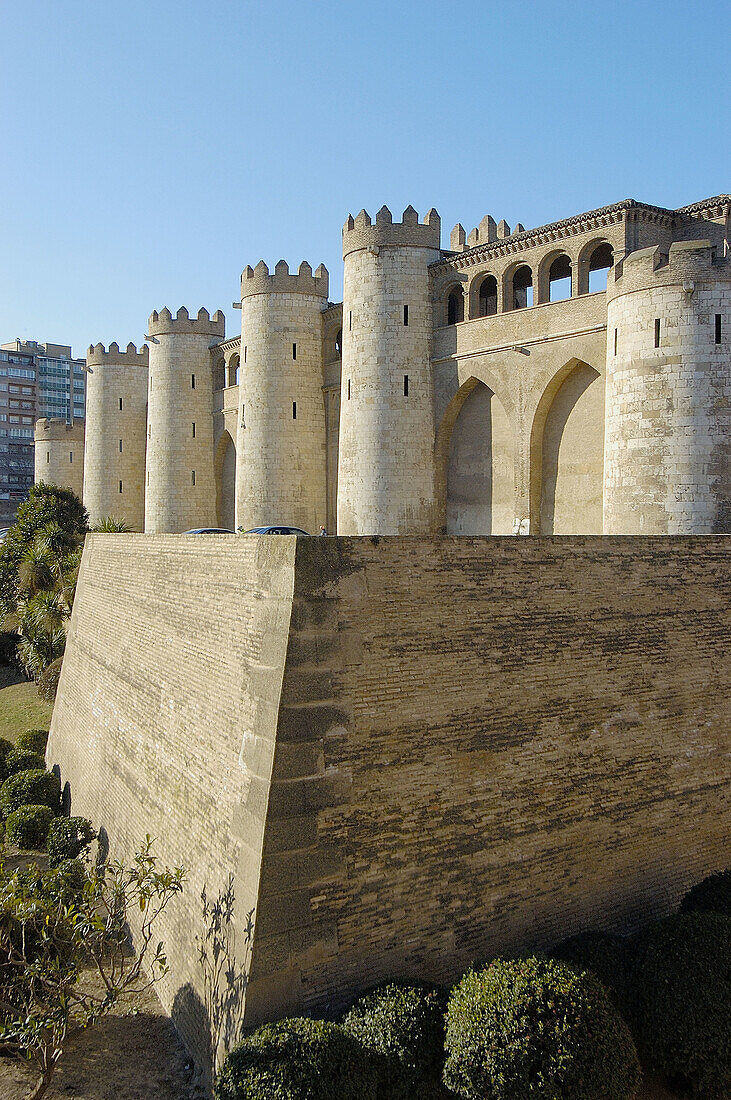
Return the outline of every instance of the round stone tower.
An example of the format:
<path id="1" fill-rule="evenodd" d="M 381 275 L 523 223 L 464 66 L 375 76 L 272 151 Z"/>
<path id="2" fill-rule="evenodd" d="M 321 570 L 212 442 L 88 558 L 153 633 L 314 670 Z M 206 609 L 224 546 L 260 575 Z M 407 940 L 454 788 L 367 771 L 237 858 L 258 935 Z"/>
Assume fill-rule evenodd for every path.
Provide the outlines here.
<path id="1" fill-rule="evenodd" d="M 432 534 L 436 524 L 433 447 L 434 439 L 431 369 L 432 310 L 428 266 L 440 256 L 440 217 L 432 209 L 420 225 L 416 211 L 408 207 L 397 224 L 385 206 L 376 215 L 375 225 L 365 211 L 346 221 L 343 231 L 344 281 L 342 367 L 338 478 L 338 534 Z"/>
<path id="2" fill-rule="evenodd" d="M 219 310 L 211 317 L 203 307 L 193 319 L 182 306 L 174 318 L 167 308 L 152 314 L 149 321 L 148 428 L 146 460 L 145 531 L 149 533 L 179 533 L 194 528 L 216 526 L 216 494 L 214 468 L 213 416 L 213 377 L 210 347 L 223 340 L 225 327 L 224 316 Z"/>
<path id="3" fill-rule="evenodd" d="M 689 534 L 728 533 L 731 529 L 731 492 L 729 462 L 731 359 L 731 259 L 719 257 L 708 239 L 673 243 L 665 257 L 656 246 L 629 254 L 610 274 L 607 289 L 608 314 L 604 488 L 604 534 Z"/>
<path id="4" fill-rule="evenodd" d="M 145 467 L 148 370 L 148 349 L 145 345 L 140 351 L 131 342 L 123 352 L 114 341 L 107 352 L 102 344 L 90 346 L 87 357 L 89 372 L 87 382 L 87 426 L 84 469 L 84 503 L 89 513 L 91 523 L 95 524 L 108 517 L 124 521 L 133 531 L 143 531 L 145 510 Z"/>
<path id="5" fill-rule="evenodd" d="M 84 421 L 66 422 L 63 418 L 37 419 L 34 432 L 35 450 L 35 484 L 41 482 L 71 489 L 80 499 L 82 498 L 84 477 Z"/>
<path id="6" fill-rule="evenodd" d="M 323 385 L 322 312 L 328 302 L 329 274 L 322 264 L 314 273 L 308 263 L 302 262 L 296 274 L 290 274 L 286 261 L 279 261 L 272 275 L 262 260 L 253 270 L 247 266 L 241 277 L 242 336 L 239 372 L 236 515 L 237 526 L 245 528 L 273 524 L 293 525 L 315 534 L 326 519 L 326 447 Z"/>

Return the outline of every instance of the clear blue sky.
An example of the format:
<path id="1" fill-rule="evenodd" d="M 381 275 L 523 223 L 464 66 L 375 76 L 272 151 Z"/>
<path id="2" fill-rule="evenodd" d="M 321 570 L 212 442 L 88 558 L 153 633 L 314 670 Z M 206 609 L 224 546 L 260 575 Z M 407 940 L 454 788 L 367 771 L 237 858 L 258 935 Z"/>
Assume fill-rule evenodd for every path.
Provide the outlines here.
<path id="1" fill-rule="evenodd" d="M 331 299 L 342 297 L 340 231 L 347 214 L 388 204 L 396 216 L 411 202 L 421 214 L 434 205 L 443 217 L 443 244 L 457 220 L 469 231 L 486 213 L 531 227 L 629 197 L 671 207 L 730 191 L 728 3 L 572 2 L 346 2 L 303 0 L 122 0 L 5 0 L 0 6 L 0 131 L 3 165 L 0 175 L 0 341 L 20 337 L 71 343 L 77 355 L 96 340 L 140 343 L 152 308 L 224 308 L 230 336 L 240 323 L 231 307 L 246 263 L 325 263 L 331 273 Z"/>

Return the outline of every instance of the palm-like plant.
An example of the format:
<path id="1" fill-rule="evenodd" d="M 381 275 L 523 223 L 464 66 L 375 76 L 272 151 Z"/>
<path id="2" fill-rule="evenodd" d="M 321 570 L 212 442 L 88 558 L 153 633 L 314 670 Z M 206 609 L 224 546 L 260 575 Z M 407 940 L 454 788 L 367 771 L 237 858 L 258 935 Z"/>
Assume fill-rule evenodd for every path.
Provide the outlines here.
<path id="1" fill-rule="evenodd" d="M 76 549 L 82 541 L 74 532 L 57 524 L 51 523 L 41 529 L 34 540 L 39 549 L 47 551 L 53 558 L 57 562 L 62 560 L 64 556 Z"/>
<path id="2" fill-rule="evenodd" d="M 18 588 L 22 596 L 30 596 L 42 591 L 50 590 L 55 584 L 56 562 L 54 557 L 47 547 L 36 541 L 29 548 L 22 557 L 18 569 Z"/>
<path id="3" fill-rule="evenodd" d="M 28 675 L 37 680 L 52 661 L 62 656 L 65 648 L 66 636 L 64 627 L 60 626 L 48 631 L 36 625 L 31 618 L 24 624 L 17 650 L 18 660 Z"/>
<path id="4" fill-rule="evenodd" d="M 83 547 L 79 547 L 63 557 L 61 568 L 61 573 L 58 584 L 58 590 L 66 608 L 67 615 L 70 616 L 74 600 Z"/>
<path id="5" fill-rule="evenodd" d="M 112 516 L 107 516 L 91 529 L 92 533 L 131 533 L 132 529 L 126 521 L 118 519 Z"/>
<path id="6" fill-rule="evenodd" d="M 27 629 L 33 632 L 40 631 L 50 633 L 60 629 L 65 631 L 65 623 L 68 617 L 66 606 L 57 589 L 37 593 L 25 602 L 19 610 L 19 625 L 23 634 Z"/>
<path id="7" fill-rule="evenodd" d="M 65 530 L 56 524 L 49 524 L 40 530 L 21 560 L 18 570 L 18 597 L 15 610 L 5 618 L 5 628 L 14 628 L 20 636 L 17 652 L 18 658 L 26 673 L 37 679 L 51 662 L 62 655 L 65 647 L 66 629 L 72 607 L 82 548 L 75 533 Z"/>

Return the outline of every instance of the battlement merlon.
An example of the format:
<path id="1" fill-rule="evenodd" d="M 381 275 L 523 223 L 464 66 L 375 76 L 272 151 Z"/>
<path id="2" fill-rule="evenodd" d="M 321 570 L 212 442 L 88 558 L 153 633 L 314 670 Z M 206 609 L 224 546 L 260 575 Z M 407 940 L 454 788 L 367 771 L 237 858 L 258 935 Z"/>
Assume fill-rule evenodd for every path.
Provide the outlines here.
<path id="1" fill-rule="evenodd" d="M 153 311 L 148 322 L 148 333 L 150 337 L 168 334 L 196 334 L 211 338 L 216 337 L 221 338 L 225 336 L 225 318 L 223 312 L 218 309 L 211 317 L 205 308 L 199 309 L 197 316 L 191 317 L 186 307 L 179 308 L 174 318 L 166 306 L 161 312 Z"/>
<path id="2" fill-rule="evenodd" d="M 302 261 L 296 273 L 290 273 L 287 262 L 280 259 L 271 275 L 265 262 L 261 260 L 253 270 L 248 264 L 241 275 L 241 299 L 259 294 L 294 294 L 307 295 L 327 299 L 329 291 L 329 273 L 324 265 L 320 264 L 314 273 L 308 261 Z"/>
<path id="3" fill-rule="evenodd" d="M 35 442 L 64 441 L 78 441 L 83 442 L 85 431 L 85 420 L 76 420 L 70 423 L 61 418 L 40 418 L 35 422 L 34 436 Z"/>
<path id="4" fill-rule="evenodd" d="M 403 213 L 401 222 L 394 222 L 389 208 L 384 206 L 377 212 L 375 224 L 368 213 L 363 209 L 354 219 L 350 214 L 343 228 L 343 258 L 358 250 L 386 247 L 417 247 L 436 251 L 440 251 L 441 227 L 441 218 L 433 207 L 425 216 L 423 223 L 419 223 L 418 214 L 411 205 Z"/>
<path id="5" fill-rule="evenodd" d="M 103 344 L 90 345 L 86 359 L 87 367 L 114 365 L 138 367 L 148 367 L 149 350 L 147 345 L 143 345 L 138 351 L 135 344 L 130 342 L 125 350 L 121 350 L 117 342 L 112 342 L 107 352 Z"/>
<path id="6" fill-rule="evenodd" d="M 625 294 L 655 286 L 682 284 L 688 293 L 692 293 L 696 282 L 731 281 L 731 263 L 728 258 L 720 255 L 718 247 L 709 239 L 672 242 L 667 253 L 663 253 L 658 246 L 652 246 L 629 253 L 610 271 L 607 286 L 607 300 Z"/>

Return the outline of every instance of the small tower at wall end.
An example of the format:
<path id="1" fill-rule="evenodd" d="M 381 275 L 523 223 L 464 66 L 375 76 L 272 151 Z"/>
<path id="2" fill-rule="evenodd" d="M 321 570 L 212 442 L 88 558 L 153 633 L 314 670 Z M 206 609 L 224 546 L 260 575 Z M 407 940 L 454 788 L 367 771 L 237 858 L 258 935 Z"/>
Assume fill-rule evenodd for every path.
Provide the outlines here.
<path id="1" fill-rule="evenodd" d="M 149 350 L 145 344 L 138 351 L 134 343 L 129 343 L 125 350 L 121 350 L 117 342 L 111 342 L 108 350 L 100 343 L 89 346 L 86 359 L 87 366 L 102 366 L 108 364 L 120 365 L 127 364 L 131 366 L 148 366 Z"/>

